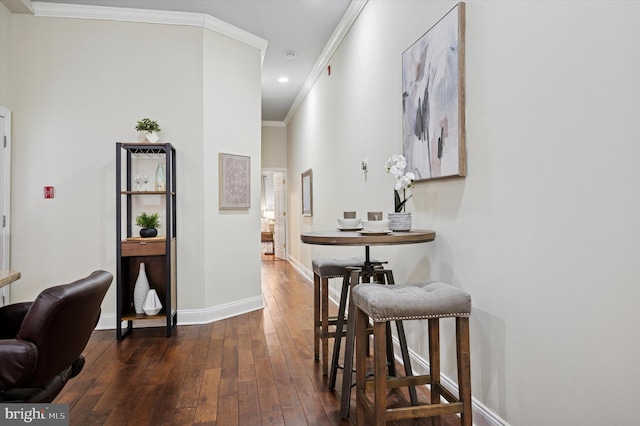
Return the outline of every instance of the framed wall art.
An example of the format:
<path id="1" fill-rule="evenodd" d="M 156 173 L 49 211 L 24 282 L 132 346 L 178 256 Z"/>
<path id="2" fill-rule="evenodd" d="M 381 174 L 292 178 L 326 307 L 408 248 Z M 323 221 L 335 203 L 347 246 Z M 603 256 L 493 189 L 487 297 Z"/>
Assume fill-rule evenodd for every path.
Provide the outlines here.
<path id="1" fill-rule="evenodd" d="M 223 153 L 219 153 L 219 209 L 246 209 L 250 208 L 250 157 Z"/>
<path id="2" fill-rule="evenodd" d="M 313 216 L 313 179 L 312 170 L 308 169 L 301 174 L 301 182 L 302 204 L 302 216 Z"/>
<path id="3" fill-rule="evenodd" d="M 407 171 L 415 173 L 416 181 L 466 175 L 464 70 L 465 66 L 465 3 L 459 3 L 402 54 L 402 104 L 403 154 L 407 160 Z"/>

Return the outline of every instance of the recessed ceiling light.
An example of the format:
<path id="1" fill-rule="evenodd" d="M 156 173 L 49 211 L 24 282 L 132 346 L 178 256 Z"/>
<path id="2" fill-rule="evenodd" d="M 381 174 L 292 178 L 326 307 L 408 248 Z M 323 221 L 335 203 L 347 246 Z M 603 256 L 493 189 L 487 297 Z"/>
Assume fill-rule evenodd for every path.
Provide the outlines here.
<path id="1" fill-rule="evenodd" d="M 286 83 L 290 80 L 288 79 L 290 78 L 282 76 L 284 77 L 282 77 L 278 78 L 278 82 L 282 83 Z"/>

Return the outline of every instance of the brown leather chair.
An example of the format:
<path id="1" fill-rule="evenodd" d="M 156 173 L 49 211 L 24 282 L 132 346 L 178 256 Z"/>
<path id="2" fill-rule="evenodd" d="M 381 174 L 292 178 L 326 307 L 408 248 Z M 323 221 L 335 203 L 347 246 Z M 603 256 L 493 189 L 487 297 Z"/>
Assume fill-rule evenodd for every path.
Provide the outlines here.
<path id="1" fill-rule="evenodd" d="M 46 289 L 32 302 L 11 304 L 0 308 L 0 402 L 18 402 L 45 403 L 53 401 L 70 378 L 74 377 L 83 369 L 84 361 L 82 353 L 99 318 L 102 301 L 113 279 L 112 274 L 104 271 L 96 271 L 87 277 L 65 285 L 60 285 Z"/>

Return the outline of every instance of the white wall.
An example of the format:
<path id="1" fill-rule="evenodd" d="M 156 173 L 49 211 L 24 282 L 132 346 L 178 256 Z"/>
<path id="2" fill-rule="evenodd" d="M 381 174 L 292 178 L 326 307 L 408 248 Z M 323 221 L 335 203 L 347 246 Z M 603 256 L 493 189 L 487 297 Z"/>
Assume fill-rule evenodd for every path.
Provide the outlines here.
<path id="1" fill-rule="evenodd" d="M 206 231 L 204 263 L 207 278 L 205 296 L 208 306 L 224 305 L 244 300 L 251 301 L 262 308 L 260 260 L 260 210 L 261 177 L 260 165 L 261 151 L 261 94 L 260 56 L 257 50 L 226 37 L 220 37 L 209 31 L 205 38 L 205 52 L 204 119 L 205 127 L 204 162 L 205 175 L 204 184 L 204 223 Z M 247 210 L 218 210 L 218 156 L 220 152 L 251 157 L 251 208 Z M 241 84 L 229 85 L 229 81 L 241 81 Z"/>
<path id="2" fill-rule="evenodd" d="M 287 132 L 286 127 L 283 122 L 276 122 L 280 124 L 270 124 L 274 122 L 269 122 L 269 124 L 262 123 L 262 168 L 286 168 L 287 164 L 287 140 L 286 136 Z"/>
<path id="3" fill-rule="evenodd" d="M 640 242 L 640 143 L 640 26 L 640 3 L 619 1 L 547 2 L 467 1 L 466 46 L 466 114 L 468 173 L 467 178 L 418 183 L 409 202 L 414 228 L 434 229 L 438 234 L 435 243 L 391 248 L 372 248 L 372 255 L 389 260 L 398 282 L 437 278 L 470 292 L 473 298 L 472 331 L 472 377 L 474 398 L 504 421 L 518 426 L 632 424 L 639 418 L 638 394 L 640 346 Z M 393 211 L 393 180 L 383 169 L 388 156 L 401 151 L 401 53 L 453 7 L 456 2 L 370 1 L 330 61 L 331 75 L 321 75 L 288 126 L 288 170 L 292 177 L 312 167 L 314 180 L 314 217 L 291 216 L 289 250 L 292 261 L 310 269 L 312 257 L 361 254 L 362 249 L 309 246 L 299 243 L 299 232 L 334 228 L 342 210 L 357 210 L 361 217 L 369 210 Z M 427 347 L 423 324 L 413 323 L 409 329 L 410 347 L 426 359 Z M 446 327 L 444 374 L 455 379 L 452 327 Z M 299 211 L 299 181 L 290 178 L 290 212 Z M 364 158 L 370 163 L 366 177 L 359 168 Z"/>
<path id="4" fill-rule="evenodd" d="M 0 105 L 9 108 L 11 107 L 10 92 L 11 83 L 10 76 L 11 40 L 12 24 L 12 13 L 8 10 L 4 4 L 0 3 Z"/>
<path id="5" fill-rule="evenodd" d="M 98 268 L 115 272 L 115 142 L 136 140 L 135 122 L 145 116 L 157 120 L 162 127 L 161 140 L 173 143 L 177 151 L 178 310 L 180 322 L 213 319 L 215 307 L 248 299 L 260 307 L 259 176 L 260 142 L 260 51 L 212 31 L 198 27 L 13 15 L 12 91 L 14 124 L 13 165 L 13 222 L 12 265 L 23 274 L 12 294 L 14 301 L 31 299 L 46 286 L 75 279 Z M 242 153 L 255 158 L 251 177 L 252 209 L 232 217 L 217 210 L 217 152 Z M 115 283 L 103 303 L 103 315 L 115 315 Z M 43 200 L 42 186 L 55 185 L 56 195 L 53 200 Z M 239 272 L 230 267 L 242 253 L 243 267 Z M 234 235 L 220 234 L 219 229 L 233 229 Z M 222 120 L 220 109 L 228 111 Z"/>

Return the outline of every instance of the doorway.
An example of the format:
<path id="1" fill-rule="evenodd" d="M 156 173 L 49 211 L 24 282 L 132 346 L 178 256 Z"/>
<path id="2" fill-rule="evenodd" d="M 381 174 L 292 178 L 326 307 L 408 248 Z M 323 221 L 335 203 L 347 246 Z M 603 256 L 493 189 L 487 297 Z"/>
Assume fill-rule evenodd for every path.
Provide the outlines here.
<path id="1" fill-rule="evenodd" d="M 286 203 L 286 171 L 278 169 L 264 169 L 262 172 L 262 183 L 261 210 L 262 222 L 261 227 L 263 231 L 271 232 L 273 241 L 269 243 L 262 242 L 262 260 L 286 260 L 286 247 L 287 229 L 286 212 L 287 208 Z"/>

